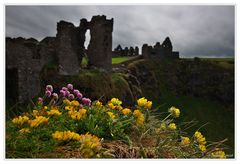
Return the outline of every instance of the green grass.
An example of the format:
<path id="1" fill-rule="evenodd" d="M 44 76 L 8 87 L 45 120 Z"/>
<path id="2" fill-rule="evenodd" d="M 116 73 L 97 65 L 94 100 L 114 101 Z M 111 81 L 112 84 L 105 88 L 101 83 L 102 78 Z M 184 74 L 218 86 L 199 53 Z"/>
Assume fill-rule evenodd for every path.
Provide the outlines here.
<path id="1" fill-rule="evenodd" d="M 197 121 L 197 125 L 187 130 L 188 133 L 193 134 L 195 130 L 197 130 L 200 126 L 204 125 L 204 127 L 200 129 L 209 141 L 220 141 L 226 138 L 229 140 L 224 144 L 229 148 L 225 151 L 230 154 L 234 154 L 234 113 L 228 110 L 224 107 L 219 104 L 219 103 L 200 98 L 196 98 L 188 96 L 182 96 L 178 97 L 170 95 L 162 95 L 161 100 L 154 100 L 154 104 L 162 106 L 159 109 L 159 113 L 166 111 L 169 107 L 173 106 L 178 107 L 181 111 L 181 116 L 178 122 L 185 122 L 194 120 Z"/>
<path id="2" fill-rule="evenodd" d="M 116 57 L 112 58 L 112 64 L 119 64 L 120 63 L 128 60 L 132 58 L 130 57 Z"/>

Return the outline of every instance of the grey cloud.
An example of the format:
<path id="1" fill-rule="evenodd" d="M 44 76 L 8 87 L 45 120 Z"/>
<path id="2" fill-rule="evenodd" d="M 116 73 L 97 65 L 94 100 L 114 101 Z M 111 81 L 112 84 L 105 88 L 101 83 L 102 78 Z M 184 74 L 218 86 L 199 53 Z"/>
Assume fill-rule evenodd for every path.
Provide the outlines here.
<path id="1" fill-rule="evenodd" d="M 141 50 L 142 44 L 147 43 L 151 45 L 155 44 L 157 41 L 162 42 L 168 35 L 171 39 L 173 44 L 174 50 L 180 51 L 181 56 L 189 57 L 198 56 L 218 56 L 225 57 L 227 56 L 234 57 L 234 6 L 168 6 L 160 5 L 156 6 L 146 5 L 147 6 L 139 5 L 105 6 L 99 5 L 101 6 L 6 6 L 6 36 L 15 37 L 21 36 L 26 37 L 33 37 L 40 40 L 47 36 L 56 36 L 56 22 L 63 20 L 69 21 L 78 27 L 80 18 L 87 18 L 89 21 L 93 15 L 107 15 L 107 19 L 114 18 L 113 48 L 120 44 L 124 47 L 127 46 L 139 46 Z M 86 47 L 89 40 L 89 33 L 87 35 Z"/>

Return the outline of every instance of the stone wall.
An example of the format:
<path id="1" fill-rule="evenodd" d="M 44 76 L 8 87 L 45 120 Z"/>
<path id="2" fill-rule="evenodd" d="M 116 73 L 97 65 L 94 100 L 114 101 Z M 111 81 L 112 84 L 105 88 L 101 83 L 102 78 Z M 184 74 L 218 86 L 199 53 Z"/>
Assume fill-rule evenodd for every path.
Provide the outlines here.
<path id="1" fill-rule="evenodd" d="M 116 57 L 125 56 L 138 56 L 139 54 L 139 48 L 136 46 L 134 49 L 132 46 L 128 48 L 129 47 L 124 47 L 126 48 L 122 49 L 121 45 L 118 45 L 114 50 L 112 53 L 112 56 Z"/>
<path id="2" fill-rule="evenodd" d="M 93 16 L 90 23 L 89 24 L 90 34 L 91 38 L 90 43 L 88 47 L 88 52 L 89 66 L 92 67 L 92 66 L 105 69 L 106 70 L 111 70 L 112 62 L 112 41 L 113 23 L 113 19 L 108 20 L 107 21 L 106 16 Z"/>
<path id="3" fill-rule="evenodd" d="M 171 41 L 169 37 L 167 37 L 163 42 L 161 45 L 160 42 L 157 42 L 154 46 L 150 46 L 146 44 L 145 43 L 142 47 L 142 54 L 144 58 L 155 58 L 153 57 L 160 58 L 170 58 L 175 59 L 179 58 L 179 52 L 173 51 L 172 52 L 173 48 Z"/>

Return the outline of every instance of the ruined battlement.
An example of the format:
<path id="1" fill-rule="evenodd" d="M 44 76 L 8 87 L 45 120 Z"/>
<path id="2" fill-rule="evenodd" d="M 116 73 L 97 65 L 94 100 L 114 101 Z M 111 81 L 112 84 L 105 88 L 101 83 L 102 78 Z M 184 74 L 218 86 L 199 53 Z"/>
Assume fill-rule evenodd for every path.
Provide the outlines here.
<path id="1" fill-rule="evenodd" d="M 166 58 L 175 59 L 179 58 L 179 52 L 173 51 L 172 52 L 173 48 L 171 41 L 169 37 L 166 37 L 166 38 L 161 45 L 160 42 L 157 42 L 154 46 L 150 46 L 147 44 L 143 44 L 142 49 L 142 54 L 144 58 L 157 58 L 161 59 Z"/>

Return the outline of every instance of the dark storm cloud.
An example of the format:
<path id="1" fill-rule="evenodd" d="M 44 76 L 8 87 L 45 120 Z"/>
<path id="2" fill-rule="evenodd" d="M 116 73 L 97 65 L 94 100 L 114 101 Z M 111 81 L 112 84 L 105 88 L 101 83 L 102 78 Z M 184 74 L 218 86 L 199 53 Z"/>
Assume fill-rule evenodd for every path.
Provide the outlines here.
<path id="1" fill-rule="evenodd" d="M 171 39 L 173 44 L 174 50 L 180 51 L 181 56 L 189 57 L 198 56 L 220 56 L 222 57 L 234 55 L 234 6 L 6 6 L 6 35 L 13 37 L 21 36 L 26 37 L 33 37 L 39 40 L 43 39 L 46 36 L 56 36 L 56 23 L 60 20 L 64 20 L 72 22 L 77 26 L 79 25 L 79 20 L 86 17 L 89 21 L 93 15 L 107 15 L 107 19 L 114 18 L 113 48 L 120 44 L 124 47 L 127 46 L 137 46 L 141 47 L 144 42 L 153 45 L 158 41 L 162 42 L 168 35 Z M 89 34 L 87 34 L 86 46 L 89 39 Z"/>

